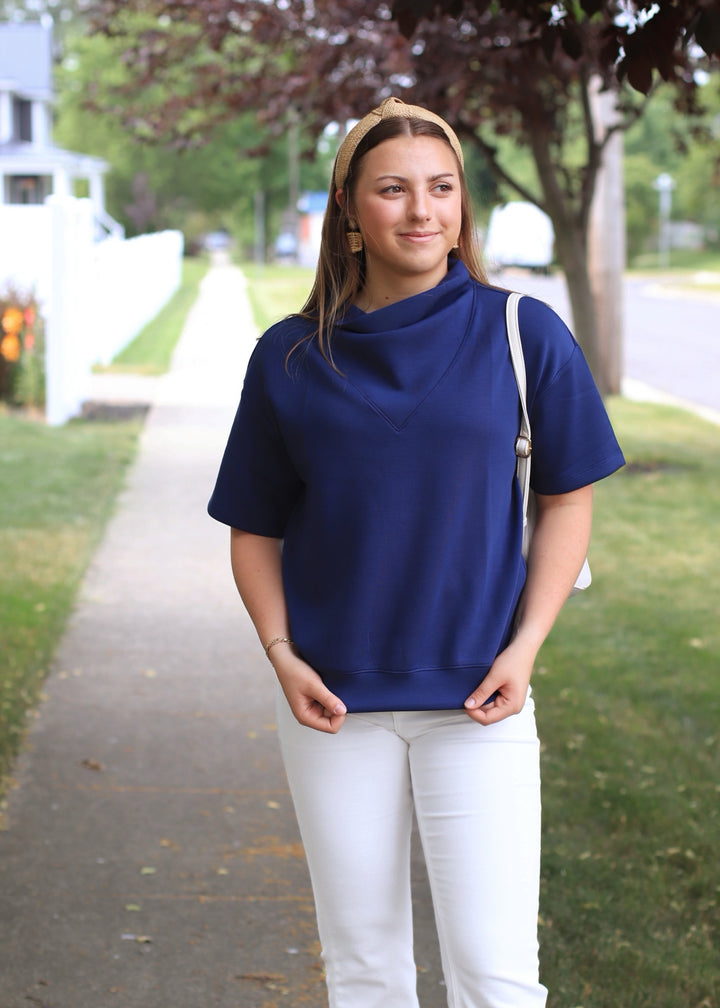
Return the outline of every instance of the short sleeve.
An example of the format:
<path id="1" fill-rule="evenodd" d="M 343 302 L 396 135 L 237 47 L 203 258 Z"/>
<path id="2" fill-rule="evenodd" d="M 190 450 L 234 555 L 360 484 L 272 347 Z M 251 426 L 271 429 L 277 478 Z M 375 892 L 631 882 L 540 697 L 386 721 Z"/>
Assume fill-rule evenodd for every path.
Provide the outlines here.
<path id="1" fill-rule="evenodd" d="M 560 318 L 546 304 L 524 297 L 520 310 L 520 324 L 528 378 L 528 405 L 530 416 L 532 445 L 531 484 L 535 491 L 542 494 L 567 493 L 606 477 L 624 465 L 624 457 L 613 430 L 603 402 L 581 348 Z"/>
<path id="2" fill-rule="evenodd" d="M 250 359 L 238 408 L 231 429 L 208 508 L 209 515 L 222 523 L 254 534 L 283 539 L 286 525 L 302 491 L 302 483 L 290 458 L 267 389 L 265 356 L 266 346 L 261 339 Z"/>

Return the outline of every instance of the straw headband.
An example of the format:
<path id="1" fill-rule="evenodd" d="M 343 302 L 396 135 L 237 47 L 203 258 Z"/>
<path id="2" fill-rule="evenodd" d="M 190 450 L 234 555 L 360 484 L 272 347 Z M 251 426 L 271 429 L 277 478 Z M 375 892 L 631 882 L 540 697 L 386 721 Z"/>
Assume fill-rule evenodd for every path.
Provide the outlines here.
<path id="1" fill-rule="evenodd" d="M 464 158 L 458 138 L 450 126 L 439 116 L 430 111 L 419 106 L 409 105 L 394 97 L 389 97 L 377 108 L 371 111 L 352 128 L 341 145 L 336 158 L 334 172 L 334 184 L 338 190 L 344 186 L 351 160 L 359 143 L 368 132 L 382 121 L 393 118 L 416 118 L 436 124 L 442 129 L 458 158 L 460 166 L 464 168 Z"/>

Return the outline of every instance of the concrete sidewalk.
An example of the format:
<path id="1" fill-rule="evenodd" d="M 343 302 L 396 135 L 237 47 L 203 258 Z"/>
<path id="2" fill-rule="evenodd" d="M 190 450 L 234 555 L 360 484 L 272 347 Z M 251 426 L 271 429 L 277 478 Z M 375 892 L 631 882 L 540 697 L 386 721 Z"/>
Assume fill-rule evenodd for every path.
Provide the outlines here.
<path id="1" fill-rule="evenodd" d="M 273 675 L 234 590 L 228 560 L 228 531 L 207 517 L 205 510 L 255 337 L 241 271 L 220 264 L 211 269 L 188 319 L 168 376 L 131 388 L 96 385 L 92 396 L 112 399 L 153 398 L 138 456 L 107 532 L 88 572 L 74 614 L 54 661 L 44 700 L 17 765 L 0 840 L 0 1008 L 278 1008 L 321 1008 L 326 1002 L 309 880 L 276 744 Z M 437 1008 L 445 1002 L 425 880 L 416 855 L 417 953 L 422 1004 Z"/>

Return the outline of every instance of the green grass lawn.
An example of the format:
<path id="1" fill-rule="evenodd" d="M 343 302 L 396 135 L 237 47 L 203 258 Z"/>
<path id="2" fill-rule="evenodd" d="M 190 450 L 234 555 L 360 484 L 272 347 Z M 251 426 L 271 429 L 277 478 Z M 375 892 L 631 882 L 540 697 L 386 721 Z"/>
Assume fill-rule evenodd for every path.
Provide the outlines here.
<path id="1" fill-rule="evenodd" d="M 60 427 L 47 427 L 40 421 L 6 411 L 0 414 L 0 781 L 7 772 L 21 742 L 28 716 L 36 703 L 51 660 L 92 553 L 98 543 L 136 449 L 141 423 L 139 419 L 116 422 L 74 420 Z M 135 360 L 136 371 L 159 374 L 165 368 L 208 264 L 199 260 L 186 260 L 183 265 L 183 283 L 177 294 L 130 346 L 123 358 Z"/>
<path id="2" fill-rule="evenodd" d="M 720 559 L 720 440 L 717 427 L 676 409 L 613 399 L 608 406 L 630 465 L 597 487 L 595 527 L 590 557 L 595 582 L 587 592 L 569 601 L 541 654 L 534 680 L 543 753 L 545 810 L 541 942 L 543 978 L 551 990 L 549 1008 L 720 1008 L 720 874 L 716 866 L 720 826 L 720 598 L 716 585 Z M 58 429 L 0 414 L 0 585 L 2 669 L 0 673 L 0 758 L 7 762 L 19 743 L 25 711 L 32 708 L 89 556 L 98 540 L 136 445 L 137 425 L 78 422 Z M 259 328 L 301 306 L 312 282 L 311 273 L 265 267 L 256 278 L 247 268 Z"/>
<path id="3" fill-rule="evenodd" d="M 704 250 L 698 251 L 678 249 L 673 249 L 669 256 L 669 266 L 671 271 L 704 272 L 711 272 L 720 273 L 720 250 Z M 667 272 L 668 267 L 661 264 L 657 252 L 648 252 L 635 257 L 631 265 L 633 270 L 654 271 Z"/>
<path id="4" fill-rule="evenodd" d="M 198 286 L 208 268 L 207 259 L 199 258 L 184 258 L 180 286 L 168 303 L 113 360 L 107 367 L 97 367 L 100 371 L 154 375 L 159 375 L 167 372 L 184 320 L 197 296 Z"/>
<path id="5" fill-rule="evenodd" d="M 690 291 L 716 295 L 720 292 L 720 251 L 706 251 L 672 250 L 668 266 L 659 265 L 657 253 L 646 253 L 633 259 L 630 275 L 642 276 L 650 279 L 657 278 L 659 282 Z"/>
<path id="6" fill-rule="evenodd" d="M 258 331 L 262 332 L 275 322 L 289 314 L 297 312 L 302 308 L 310 292 L 314 277 L 314 270 L 282 265 L 259 265 L 243 263 L 241 268 L 248 280 L 248 291 Z"/>
<path id="7" fill-rule="evenodd" d="M 140 420 L 112 423 L 73 421 L 60 427 L 47 427 L 41 423 L 6 414 L 0 416 L 0 650 L 0 774 L 6 771 L 19 745 L 25 727 L 26 715 L 35 705 L 46 672 L 88 562 L 99 539 L 134 453 L 141 424 Z"/>
<path id="8" fill-rule="evenodd" d="M 628 467 L 596 488 L 596 515 L 591 557 L 595 582 L 588 592 L 569 601 L 543 650 L 534 681 L 543 746 L 545 823 L 543 860 L 542 949 L 544 972 L 556 1008 L 716 1008 L 720 1003 L 720 876 L 716 864 L 720 827 L 720 597 L 715 589 L 720 553 L 720 441 L 717 427 L 672 409 L 617 400 L 610 403 L 612 417 L 629 461 Z"/>

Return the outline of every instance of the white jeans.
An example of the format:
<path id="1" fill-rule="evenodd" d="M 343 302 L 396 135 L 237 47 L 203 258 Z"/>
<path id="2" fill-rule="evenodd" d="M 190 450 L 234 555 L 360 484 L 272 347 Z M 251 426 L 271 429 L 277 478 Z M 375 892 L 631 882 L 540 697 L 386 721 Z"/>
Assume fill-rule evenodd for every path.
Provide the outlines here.
<path id="1" fill-rule="evenodd" d="M 418 1008 L 413 950 L 410 880 L 410 841 L 414 807 L 431 885 L 449 1008 L 543 1008 L 547 991 L 539 982 L 537 930 L 540 851 L 539 748 L 531 696 L 521 714 L 484 728 L 459 711 L 350 714 L 336 736 L 299 726 L 280 693 L 278 705 L 278 724 L 283 756 L 311 875 L 331 1008 Z"/>

